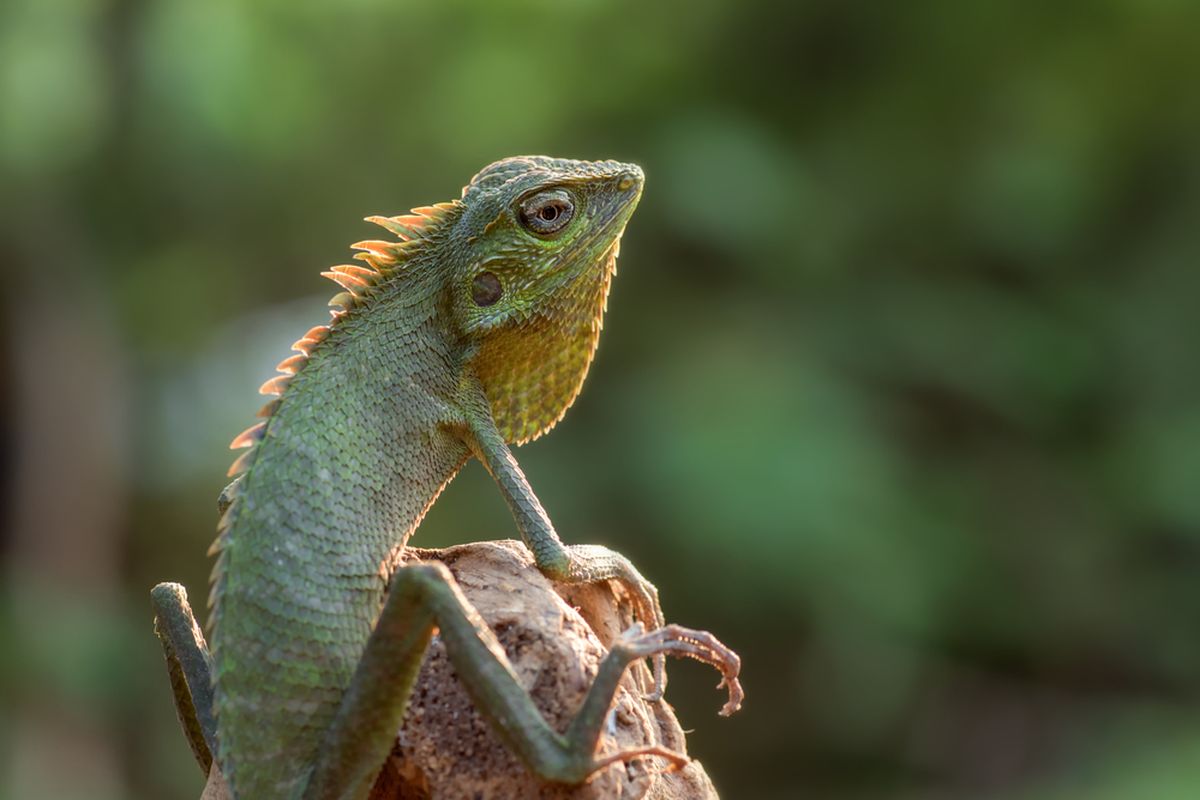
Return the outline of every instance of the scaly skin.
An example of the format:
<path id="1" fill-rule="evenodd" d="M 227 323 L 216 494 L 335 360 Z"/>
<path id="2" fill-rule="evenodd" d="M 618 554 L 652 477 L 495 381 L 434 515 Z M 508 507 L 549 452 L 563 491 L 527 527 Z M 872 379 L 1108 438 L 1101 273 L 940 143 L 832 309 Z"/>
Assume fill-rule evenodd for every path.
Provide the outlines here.
<path id="1" fill-rule="evenodd" d="M 603 548 L 563 546 L 507 447 L 538 437 L 554 426 L 577 396 L 595 351 L 621 236 L 642 192 L 642 170 L 629 164 L 520 157 L 495 163 L 475 176 L 458 201 L 417 209 L 410 216 L 373 219 L 401 239 L 358 243 L 367 267 L 343 266 L 326 273 L 348 290 L 333 299 L 333 323 L 310 330 L 262 391 L 280 396 L 259 413 L 267 419 L 233 441 L 250 448 L 229 472 L 240 477 L 224 492 L 212 596 L 212 671 L 217 761 L 235 798 L 361 797 L 389 747 L 434 623 L 460 653 L 459 671 L 481 707 L 531 766 L 552 780 L 577 781 L 601 765 L 590 758 L 616 678 L 598 688 L 566 740 L 549 730 L 510 675 L 478 642 L 487 638 L 444 571 L 407 569 L 384 607 L 390 565 L 439 493 L 470 456 L 478 457 L 494 476 L 540 569 L 558 581 L 622 580 L 629 587 L 642 623 L 663 630 L 656 591 L 624 558 Z M 667 633 L 633 637 L 608 669 L 617 675 L 634 656 L 689 655 L 720 666 L 734 695 L 737 659 L 716 641 L 671 625 Z M 206 683 L 209 661 L 167 584 L 155 590 L 164 632 L 177 631 L 167 661 L 194 685 Z M 210 718 L 198 692 L 176 698 L 182 717 Z"/>

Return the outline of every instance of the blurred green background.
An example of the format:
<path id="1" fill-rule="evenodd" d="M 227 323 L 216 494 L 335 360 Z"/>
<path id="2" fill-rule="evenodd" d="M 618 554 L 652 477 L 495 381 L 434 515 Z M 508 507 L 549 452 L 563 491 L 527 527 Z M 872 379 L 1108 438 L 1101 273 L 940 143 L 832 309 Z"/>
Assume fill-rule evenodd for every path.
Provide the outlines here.
<path id="1" fill-rule="evenodd" d="M 1188 0 L 1068 2 L 516 2 L 9 0 L 0 7 L 0 259 L 3 269 L 3 600 L 0 604 L 0 798 L 196 798 L 202 782 L 176 727 L 146 594 L 157 579 L 184 580 L 202 608 L 227 443 L 260 405 L 255 391 L 300 332 L 323 319 L 333 287 L 316 273 L 348 258 L 347 243 L 378 234 L 360 218 L 453 198 L 478 167 L 520 152 L 638 161 L 647 171 L 647 191 L 626 237 L 603 342 L 587 388 L 561 428 L 517 453 L 566 540 L 614 545 L 660 585 L 669 619 L 713 630 L 743 654 L 745 711 L 721 721 L 709 671 L 677 664 L 669 696 L 725 798 L 1187 798 L 1200 796 L 1200 132 L 1200 7 Z M 480 466 L 470 465 L 438 504 L 414 542 L 426 546 L 514 535 L 511 519 Z"/>

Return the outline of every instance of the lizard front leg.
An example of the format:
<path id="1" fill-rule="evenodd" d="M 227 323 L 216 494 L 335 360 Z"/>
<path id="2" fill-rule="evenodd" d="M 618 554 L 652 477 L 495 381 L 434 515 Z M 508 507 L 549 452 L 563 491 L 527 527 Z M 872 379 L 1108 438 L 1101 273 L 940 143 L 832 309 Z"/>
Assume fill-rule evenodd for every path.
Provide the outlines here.
<path id="1" fill-rule="evenodd" d="M 478 401 L 467 405 L 468 445 L 493 477 L 513 515 L 522 539 L 533 554 L 539 570 L 550 579 L 562 583 L 589 583 L 612 579 L 620 581 L 629 591 L 639 620 L 649 629 L 662 628 L 665 623 L 656 587 L 640 573 L 626 557 L 603 546 L 589 545 L 568 546 L 562 542 L 548 516 L 494 422 L 485 402 Z M 661 698 L 666 685 L 665 656 L 661 653 L 654 656 L 654 686 L 647 699 L 656 700 Z"/>

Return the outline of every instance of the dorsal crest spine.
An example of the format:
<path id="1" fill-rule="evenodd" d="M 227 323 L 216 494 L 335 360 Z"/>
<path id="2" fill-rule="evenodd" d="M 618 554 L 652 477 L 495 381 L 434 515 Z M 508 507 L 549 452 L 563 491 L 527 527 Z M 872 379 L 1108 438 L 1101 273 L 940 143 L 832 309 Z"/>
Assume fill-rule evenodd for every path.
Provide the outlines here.
<path id="1" fill-rule="evenodd" d="M 256 413 L 261 421 L 242 432 L 230 444 L 231 449 L 247 448 L 231 465 L 227 475 L 233 479 L 246 472 L 253 463 L 257 444 L 269 434 L 271 418 L 279 408 L 288 385 L 303 368 L 314 351 L 347 316 L 365 307 L 393 275 L 405 268 L 406 262 L 423 249 L 436 242 L 462 203 L 458 200 L 413 209 L 409 214 L 391 217 L 369 216 L 364 219 L 378 225 L 397 237 L 398 241 L 370 239 L 354 243 L 351 248 L 360 251 L 353 256 L 367 265 L 347 264 L 334 266 L 320 274 L 338 284 L 341 289 L 330 301 L 331 323 L 312 327 L 291 346 L 296 354 L 282 360 L 277 367 L 279 374 L 266 381 L 260 388 L 260 393 L 274 396 Z M 211 577 L 214 584 L 219 581 L 223 563 L 221 552 L 237 502 L 224 512 L 218 526 L 218 535 L 209 553 L 219 556 Z"/>

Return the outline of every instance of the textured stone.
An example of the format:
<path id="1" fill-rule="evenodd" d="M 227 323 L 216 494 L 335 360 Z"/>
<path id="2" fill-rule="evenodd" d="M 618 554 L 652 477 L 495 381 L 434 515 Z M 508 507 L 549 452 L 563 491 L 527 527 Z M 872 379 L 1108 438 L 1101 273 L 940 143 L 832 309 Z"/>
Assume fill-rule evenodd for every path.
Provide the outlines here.
<path id="1" fill-rule="evenodd" d="M 435 638 L 424 664 L 392 756 L 372 791 L 371 800 L 534 798 L 541 800 L 598 800 L 610 798 L 660 800 L 717 798 L 716 792 L 698 761 L 677 772 L 665 772 L 662 759 L 646 758 L 607 767 L 580 787 L 550 786 L 536 778 L 502 744 L 474 706 L 456 677 L 441 642 Z M 622 590 L 613 583 L 557 587 L 542 576 L 525 547 L 517 541 L 475 543 L 441 550 L 410 550 L 406 559 L 438 559 L 451 569 L 465 594 L 498 637 L 516 673 L 549 723 L 563 732 L 584 698 L 608 645 L 630 621 L 629 605 Z M 686 753 L 685 736 L 669 703 L 647 703 L 640 698 L 653 682 L 645 663 L 631 665 L 615 698 L 611 720 L 599 748 L 599 755 L 648 744 L 658 744 Z"/>

